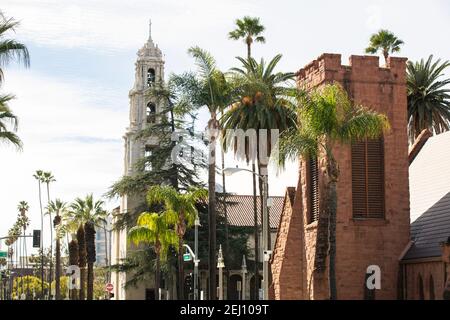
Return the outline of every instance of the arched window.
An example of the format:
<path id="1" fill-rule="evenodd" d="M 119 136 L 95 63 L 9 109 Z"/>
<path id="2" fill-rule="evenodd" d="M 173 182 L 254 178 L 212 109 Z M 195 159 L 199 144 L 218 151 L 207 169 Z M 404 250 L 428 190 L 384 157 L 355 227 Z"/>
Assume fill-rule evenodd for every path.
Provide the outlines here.
<path id="1" fill-rule="evenodd" d="M 424 300 L 424 287 L 423 280 L 420 274 L 419 273 L 418 280 L 418 299 L 420 300 Z"/>
<path id="2" fill-rule="evenodd" d="M 228 283 L 227 298 L 229 300 L 241 300 L 242 298 L 242 276 L 240 275 L 235 274 L 230 276 Z"/>
<path id="3" fill-rule="evenodd" d="M 435 300 L 435 293 L 434 284 L 434 280 L 432 275 L 430 275 L 429 280 L 429 299 L 431 300 Z"/>
<path id="4" fill-rule="evenodd" d="M 153 68 L 149 68 L 151 69 L 148 69 L 147 74 L 147 86 L 149 87 L 153 85 L 155 81 L 155 70 Z"/>
<path id="5" fill-rule="evenodd" d="M 153 123 L 155 122 L 156 106 L 154 103 L 150 102 L 147 105 L 146 113 L 147 119 L 147 123 Z"/>

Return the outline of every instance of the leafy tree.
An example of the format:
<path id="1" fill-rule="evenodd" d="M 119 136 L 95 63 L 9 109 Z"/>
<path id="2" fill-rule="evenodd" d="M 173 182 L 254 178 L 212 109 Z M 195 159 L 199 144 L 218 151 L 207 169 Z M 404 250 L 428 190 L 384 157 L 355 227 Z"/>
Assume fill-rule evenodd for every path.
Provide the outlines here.
<path id="1" fill-rule="evenodd" d="M 297 125 L 283 134 L 280 144 L 280 165 L 286 158 L 296 159 L 300 156 L 307 157 L 321 156 L 326 167 L 325 172 L 326 177 L 323 190 L 318 225 L 318 243 L 316 256 L 321 258 L 315 267 L 318 272 L 323 272 L 325 268 L 324 260 L 328 250 L 329 262 L 328 272 L 330 295 L 330 299 L 337 299 L 337 294 L 335 270 L 336 242 L 336 221 L 337 199 L 336 187 L 339 177 L 339 167 L 334 155 L 334 149 L 337 144 L 350 144 L 354 141 L 370 138 L 378 138 L 390 127 L 386 116 L 370 110 L 364 107 L 352 104 L 344 89 L 339 84 L 328 84 L 321 87 L 299 95 L 297 111 Z"/>
<path id="2" fill-rule="evenodd" d="M 171 222 L 168 214 L 164 213 L 161 214 L 144 212 L 138 217 L 137 225 L 129 230 L 128 235 L 128 239 L 135 243 L 137 245 L 140 243 L 146 243 L 152 245 L 155 252 L 156 258 L 155 283 L 155 289 L 157 293 L 160 287 L 160 275 L 161 277 L 160 264 L 161 260 L 166 261 L 168 251 L 171 245 L 176 248 L 178 247 L 178 237 L 176 232 L 171 227 Z M 160 297 L 157 294 L 157 299 Z"/>
<path id="3" fill-rule="evenodd" d="M 12 296 L 16 298 L 16 299 L 20 299 L 23 293 L 27 294 L 27 292 L 32 292 L 34 296 L 40 297 L 44 297 L 45 292 L 41 292 L 43 287 L 46 291 L 49 287 L 48 282 L 42 282 L 38 277 L 32 276 L 23 276 L 14 278 Z M 28 288 L 30 291 L 25 292 L 24 287 Z M 25 283 L 25 286 L 22 285 Z"/>
<path id="4" fill-rule="evenodd" d="M 369 46 L 365 49 L 366 53 L 376 54 L 379 50 L 383 54 L 386 64 L 390 53 L 400 52 L 400 46 L 404 44 L 404 42 L 396 37 L 395 34 L 388 30 L 382 29 L 370 37 L 370 41 Z"/>
<path id="5" fill-rule="evenodd" d="M 422 59 L 418 62 L 407 61 L 407 83 L 408 105 L 408 131 L 411 144 L 417 136 L 425 129 L 427 129 L 437 134 L 450 130 L 450 89 L 448 86 L 450 83 L 450 78 L 443 78 L 444 72 L 450 65 L 450 61 L 445 61 L 441 63 L 440 59 L 433 62 L 433 55 L 430 55 L 426 62 Z"/>

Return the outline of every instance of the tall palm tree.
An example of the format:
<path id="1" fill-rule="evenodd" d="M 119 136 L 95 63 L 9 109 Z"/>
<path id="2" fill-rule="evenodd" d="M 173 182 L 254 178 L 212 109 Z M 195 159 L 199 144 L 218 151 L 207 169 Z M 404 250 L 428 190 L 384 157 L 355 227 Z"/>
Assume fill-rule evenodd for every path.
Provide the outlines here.
<path id="1" fill-rule="evenodd" d="M 167 186 L 163 187 L 159 186 L 154 186 L 149 189 L 146 199 L 149 206 L 162 204 L 164 207 L 165 222 L 174 225 L 176 234 L 178 238 L 178 258 L 179 284 L 179 295 L 178 299 L 184 299 L 184 279 L 183 256 L 183 252 L 184 236 L 187 228 L 192 226 L 194 223 L 198 213 L 196 207 L 197 203 L 202 200 L 206 200 L 207 196 L 206 190 L 202 189 L 192 189 L 185 193 L 179 193 L 172 187 Z"/>
<path id="2" fill-rule="evenodd" d="M 254 41 L 262 43 L 265 43 L 265 38 L 261 35 L 265 28 L 259 21 L 259 18 L 244 17 L 243 19 L 237 19 L 236 22 L 237 28 L 229 33 L 229 38 L 235 40 L 243 39 L 247 47 L 247 59 L 251 59 L 251 47 Z M 255 253 L 254 251 L 255 259 L 254 274 L 259 275 L 259 240 L 258 221 L 257 198 L 257 184 L 256 167 L 254 162 L 252 162 L 252 171 L 253 203 L 254 223 Z M 224 163 L 222 167 L 223 184 L 225 185 Z M 255 292 L 258 292 L 258 282 L 255 280 Z M 226 213 L 226 202 L 224 198 L 224 208 Z M 222 158 L 224 152 L 224 148 L 222 148 Z"/>
<path id="3" fill-rule="evenodd" d="M 8 102 L 14 98 L 10 95 L 0 95 L 0 143 L 4 142 L 6 143 L 10 143 L 15 146 L 20 150 L 22 146 L 22 142 L 15 132 L 17 131 L 18 123 L 18 118 L 12 112 L 8 106 Z"/>
<path id="4" fill-rule="evenodd" d="M 84 252 L 81 252 L 79 259 L 84 266 L 87 261 L 87 299 L 92 301 L 93 297 L 94 275 L 93 267 L 96 260 L 95 243 L 95 227 L 98 227 L 105 222 L 105 218 L 107 213 L 103 207 L 105 203 L 101 200 L 94 201 L 93 195 L 89 194 L 83 199 L 78 197 L 70 206 L 71 210 L 70 213 L 73 219 L 79 221 L 80 225 L 79 232 L 80 230 L 80 238 L 78 238 L 78 244 L 79 248 L 85 247 L 86 253 L 86 261 L 81 261 L 84 260 L 82 256 Z"/>
<path id="5" fill-rule="evenodd" d="M 400 52 L 400 46 L 404 44 L 404 42 L 395 36 L 395 34 L 388 30 L 382 29 L 370 37 L 370 41 L 369 46 L 365 49 L 366 53 L 375 54 L 379 51 L 383 54 L 386 64 L 390 53 Z"/>
<path id="6" fill-rule="evenodd" d="M 61 295 L 60 291 L 61 287 L 60 285 L 61 269 L 61 263 L 60 240 L 63 233 L 60 227 L 61 225 L 61 218 L 65 213 L 67 209 L 67 204 L 59 199 L 55 199 L 55 201 L 50 201 L 47 207 L 47 210 L 50 214 L 53 213 L 56 215 L 53 221 L 53 225 L 55 229 L 56 236 L 55 251 L 55 299 L 60 301 Z"/>
<path id="7" fill-rule="evenodd" d="M 142 212 L 137 221 L 137 225 L 129 230 L 128 235 L 128 239 L 137 245 L 142 242 L 152 245 L 156 255 L 155 286 L 156 296 L 159 301 L 159 294 L 158 294 L 160 286 L 161 270 L 160 265 L 162 260 L 166 260 L 169 247 L 172 246 L 178 249 L 178 237 L 175 231 L 171 227 L 171 222 L 168 218 L 168 214 L 162 213 L 160 214 L 156 213 Z"/>
<path id="8" fill-rule="evenodd" d="M 29 206 L 27 202 L 25 201 L 20 201 L 18 205 L 18 209 L 20 213 L 19 222 L 20 220 L 20 225 L 23 231 L 23 239 L 22 243 L 23 247 L 23 252 L 25 260 L 23 261 L 22 268 L 24 267 L 28 269 L 27 247 L 26 242 L 26 229 L 28 228 L 29 224 L 29 219 L 26 214 L 29 210 Z M 29 294 L 29 293 L 29 289 L 27 292 L 27 299 Z"/>
<path id="9" fill-rule="evenodd" d="M 41 290 L 43 296 L 44 294 L 44 254 L 43 239 L 44 233 L 43 231 L 44 227 L 43 222 L 44 216 L 42 202 L 42 195 L 41 184 L 43 180 L 43 171 L 41 170 L 37 170 L 33 177 L 37 180 L 38 184 L 39 195 L 39 199 L 41 218 L 41 235 L 40 239 L 41 257 L 41 286 L 42 284 Z"/>
<path id="10" fill-rule="evenodd" d="M 224 75 L 216 66 L 215 60 L 210 53 L 198 47 L 191 47 L 188 51 L 191 56 L 195 59 L 198 69 L 194 77 L 188 80 L 185 87 L 192 99 L 193 104 L 201 107 L 206 106 L 210 116 L 207 127 L 207 132 L 209 137 L 208 170 L 208 191 L 209 241 L 209 291 L 213 300 L 217 297 L 212 293 L 216 292 L 216 231 L 216 195 L 215 191 L 216 181 L 216 146 L 219 129 L 218 113 L 222 110 L 229 104 L 229 93 L 230 87 Z"/>
<path id="11" fill-rule="evenodd" d="M 328 277 L 329 281 L 330 299 L 337 299 L 335 268 L 336 244 L 336 221 L 337 199 L 336 189 L 339 176 L 339 169 L 338 164 L 333 154 L 336 144 L 347 144 L 367 138 L 378 138 L 390 127 L 386 116 L 375 112 L 363 107 L 352 104 L 344 89 L 339 84 L 327 84 L 320 88 L 315 89 L 307 93 L 301 93 L 298 98 L 297 117 L 297 125 L 284 133 L 281 138 L 279 159 L 281 166 L 287 158 L 295 160 L 299 157 L 323 157 L 326 167 L 325 172 L 326 176 L 323 193 L 323 204 L 320 209 L 319 223 L 323 223 L 324 228 L 319 228 L 317 239 L 328 239 L 324 245 L 319 246 L 324 250 L 316 254 L 321 254 L 328 251 L 329 260 Z M 318 271 L 323 272 L 321 267 Z"/>
<path id="12" fill-rule="evenodd" d="M 251 45 L 255 42 L 265 43 L 265 38 L 261 35 L 265 28 L 260 22 L 259 18 L 246 16 L 244 18 L 235 20 L 236 25 L 236 29 L 230 32 L 229 33 L 229 38 L 235 40 L 243 39 L 247 46 L 247 57 L 250 58 L 251 56 Z"/>
<path id="13" fill-rule="evenodd" d="M 234 89 L 235 101 L 221 120 L 222 128 L 227 129 L 241 129 L 245 130 L 252 129 L 256 130 L 256 141 L 248 141 L 250 145 L 243 154 L 239 154 L 239 149 L 234 149 L 236 155 L 249 162 L 251 149 L 256 149 L 256 159 L 252 158 L 252 162 L 256 162 L 260 174 L 267 174 L 268 162 L 262 161 L 266 156 L 263 151 L 267 152 L 269 160 L 272 147 L 272 129 L 282 132 L 295 124 L 295 118 L 293 98 L 295 90 L 290 83 L 295 74 L 274 71 L 282 56 L 277 54 L 268 64 L 262 59 L 259 63 L 253 58 L 247 59 L 237 58 L 242 64 L 244 68 L 233 68 L 236 85 Z M 234 144 L 234 139 L 228 135 L 231 131 L 227 131 L 224 137 L 224 145 L 226 149 Z M 260 140 L 263 136 L 261 130 L 268 130 L 265 143 L 267 150 L 260 150 L 261 145 Z M 259 180 L 260 195 L 264 194 L 262 181 Z M 270 230 L 267 236 L 270 244 Z M 263 204 L 261 200 L 261 213 Z"/>
<path id="14" fill-rule="evenodd" d="M 52 258 L 50 259 L 49 274 L 49 283 L 52 283 L 53 279 L 53 227 L 52 212 L 48 212 L 49 217 L 50 229 L 50 255 Z M 50 203 L 50 183 L 56 181 L 54 177 L 51 172 L 43 172 L 42 177 L 42 183 L 46 183 L 47 195 L 47 207 Z M 52 295 L 52 290 L 50 286 L 49 291 L 50 289 L 49 299 L 51 299 Z"/>
<path id="15" fill-rule="evenodd" d="M 430 55 L 426 62 L 422 59 L 418 62 L 407 61 L 407 83 L 408 105 L 408 131 L 411 144 L 423 129 L 427 129 L 438 134 L 450 130 L 450 89 L 448 86 L 450 83 L 450 78 L 443 78 L 445 69 L 450 66 L 450 61 L 441 62 L 440 58 L 433 62 L 433 55 Z"/>
<path id="16" fill-rule="evenodd" d="M 1 67 L 8 65 L 11 61 L 15 60 L 23 64 L 28 67 L 30 63 L 30 59 L 29 54 L 27 47 L 23 44 L 12 39 L 7 38 L 7 33 L 14 33 L 16 29 L 20 23 L 12 18 L 6 18 L 0 10 L 0 86 L 4 79 L 4 75 Z"/>

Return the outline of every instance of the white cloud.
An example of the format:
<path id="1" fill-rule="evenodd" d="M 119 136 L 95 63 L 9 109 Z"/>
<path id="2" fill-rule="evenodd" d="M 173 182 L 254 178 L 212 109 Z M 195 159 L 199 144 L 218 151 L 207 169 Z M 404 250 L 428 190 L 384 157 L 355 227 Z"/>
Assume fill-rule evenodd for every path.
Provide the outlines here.
<path id="1" fill-rule="evenodd" d="M 97 197 L 102 196 L 113 181 L 122 174 L 123 143 L 120 139 L 127 124 L 128 111 L 126 95 L 121 101 L 114 101 L 114 95 L 109 95 L 108 91 L 98 89 L 98 94 L 94 96 L 92 88 L 28 71 L 19 71 L 9 74 L 3 92 L 14 91 L 18 99 L 11 102 L 11 106 L 20 119 L 19 134 L 24 143 L 24 149 L 21 153 L 2 145 L 1 152 L 2 173 L 0 188 L 0 193 L 2 200 L 2 223 L 0 227 L 0 234 L 4 234 L 15 221 L 17 203 L 22 200 L 28 201 L 31 207 L 30 216 L 32 223 L 31 228 L 40 228 L 40 219 L 37 183 L 32 176 L 36 169 L 51 170 L 57 180 L 51 187 L 51 198 L 57 197 L 70 202 L 76 197 L 92 192 Z M 108 104 L 123 103 L 123 109 L 110 108 Z M 113 201 L 107 204 L 109 210 L 117 203 Z"/>

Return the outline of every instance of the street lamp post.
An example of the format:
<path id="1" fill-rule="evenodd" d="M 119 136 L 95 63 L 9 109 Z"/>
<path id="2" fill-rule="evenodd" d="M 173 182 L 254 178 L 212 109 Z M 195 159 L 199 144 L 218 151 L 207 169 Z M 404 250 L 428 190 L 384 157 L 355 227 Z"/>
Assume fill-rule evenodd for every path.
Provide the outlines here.
<path id="1" fill-rule="evenodd" d="M 218 262 L 217 266 L 219 270 L 219 291 L 218 298 L 219 300 L 223 300 L 223 268 L 225 267 L 224 262 L 222 250 L 222 248 L 220 244 L 218 258 Z"/>
<path id="2" fill-rule="evenodd" d="M 241 300 L 246 300 L 246 278 L 247 268 L 245 256 L 244 254 L 242 264 L 242 287 L 241 291 L 242 293 Z"/>
<path id="3" fill-rule="evenodd" d="M 263 184 L 263 200 L 263 229 L 262 231 L 263 245 L 263 299 L 268 301 L 269 273 L 269 263 L 271 252 L 269 248 L 268 234 L 269 230 L 268 200 L 268 177 L 266 173 L 262 175 L 247 169 L 240 168 L 236 167 L 237 168 L 227 168 L 223 170 L 225 175 L 231 175 L 238 172 L 242 171 L 246 171 L 256 175 L 262 180 Z M 255 275 L 255 282 L 257 279 L 258 275 Z M 259 263 L 256 260 L 255 263 Z"/>
<path id="4" fill-rule="evenodd" d="M 198 292 L 198 268 L 199 264 L 198 253 L 198 227 L 201 226 L 199 216 L 198 218 L 198 214 L 195 220 L 195 232 L 194 249 L 195 253 L 194 262 L 194 300 L 198 300 L 199 297 Z"/>

